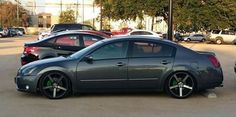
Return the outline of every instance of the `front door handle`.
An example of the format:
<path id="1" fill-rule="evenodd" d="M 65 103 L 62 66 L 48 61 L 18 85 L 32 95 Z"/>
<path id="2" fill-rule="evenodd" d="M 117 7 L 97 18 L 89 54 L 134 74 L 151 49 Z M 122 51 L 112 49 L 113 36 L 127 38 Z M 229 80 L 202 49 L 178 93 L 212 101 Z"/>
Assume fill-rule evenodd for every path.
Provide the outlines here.
<path id="1" fill-rule="evenodd" d="M 122 62 L 118 62 L 117 65 L 119 67 L 126 65 Z"/>
<path id="2" fill-rule="evenodd" d="M 164 59 L 161 63 L 161 64 L 166 65 L 170 63 L 169 61 L 165 60 Z"/>

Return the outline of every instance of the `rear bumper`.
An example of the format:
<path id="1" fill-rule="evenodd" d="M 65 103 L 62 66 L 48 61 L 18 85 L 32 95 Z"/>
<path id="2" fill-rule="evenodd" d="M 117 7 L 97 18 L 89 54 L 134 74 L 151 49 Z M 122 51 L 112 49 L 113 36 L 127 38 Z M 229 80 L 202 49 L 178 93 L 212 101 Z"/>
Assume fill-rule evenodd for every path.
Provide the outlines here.
<path id="1" fill-rule="evenodd" d="M 38 56 L 36 56 L 32 54 L 22 54 L 21 59 L 21 64 L 24 65 L 31 62 L 38 60 L 39 60 Z"/>

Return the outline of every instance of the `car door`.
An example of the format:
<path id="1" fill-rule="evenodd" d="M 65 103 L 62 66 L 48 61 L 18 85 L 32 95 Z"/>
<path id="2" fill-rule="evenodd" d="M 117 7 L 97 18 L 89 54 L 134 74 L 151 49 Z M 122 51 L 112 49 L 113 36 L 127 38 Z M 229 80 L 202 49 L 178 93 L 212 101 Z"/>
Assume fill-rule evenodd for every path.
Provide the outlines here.
<path id="1" fill-rule="evenodd" d="M 69 55 L 84 48 L 85 47 L 81 46 L 82 39 L 81 38 L 79 34 L 70 34 L 66 35 L 61 35 L 57 37 L 56 37 L 54 45 L 54 48 L 58 56 Z"/>
<path id="2" fill-rule="evenodd" d="M 160 43 L 144 41 L 135 41 L 131 43 L 131 51 L 130 49 L 131 54 L 129 58 L 128 70 L 129 88 L 138 89 L 140 89 L 157 88 L 161 78 L 162 78 L 166 71 L 170 70 L 172 67 L 174 59 L 175 49 L 176 48 Z"/>
<path id="3" fill-rule="evenodd" d="M 118 42 L 107 44 L 97 49 L 96 50 L 89 54 L 80 62 L 79 63 L 77 67 L 77 73 L 78 89 L 122 89 L 127 88 L 127 61 L 128 41 L 124 41 L 126 42 Z M 85 58 L 90 58 L 89 60 Z"/>

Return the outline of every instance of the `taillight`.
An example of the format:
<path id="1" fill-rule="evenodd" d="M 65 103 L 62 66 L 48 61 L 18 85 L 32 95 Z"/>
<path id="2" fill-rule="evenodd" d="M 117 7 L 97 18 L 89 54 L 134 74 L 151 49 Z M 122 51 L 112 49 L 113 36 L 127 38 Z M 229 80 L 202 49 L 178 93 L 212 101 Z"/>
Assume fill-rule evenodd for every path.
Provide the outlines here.
<path id="1" fill-rule="evenodd" d="M 38 49 L 38 47 L 25 47 L 24 49 L 24 53 L 26 53 L 27 54 L 36 52 Z"/>
<path id="2" fill-rule="evenodd" d="M 215 56 L 212 55 L 208 57 L 209 61 L 211 62 L 214 67 L 219 68 L 220 67 L 220 63 L 219 62 Z"/>

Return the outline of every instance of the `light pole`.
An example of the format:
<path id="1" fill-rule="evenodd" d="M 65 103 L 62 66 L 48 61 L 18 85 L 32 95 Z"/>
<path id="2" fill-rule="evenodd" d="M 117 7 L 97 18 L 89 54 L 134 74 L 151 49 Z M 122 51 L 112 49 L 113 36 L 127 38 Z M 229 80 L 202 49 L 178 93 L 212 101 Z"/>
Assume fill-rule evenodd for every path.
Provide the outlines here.
<path id="1" fill-rule="evenodd" d="M 169 5 L 168 18 L 168 35 L 167 39 L 169 40 L 173 40 L 173 1 L 171 0 L 169 0 Z"/>
<path id="2" fill-rule="evenodd" d="M 16 3 L 17 7 L 17 21 L 16 21 L 18 26 L 19 22 L 19 2 L 20 4 L 19 0 L 15 0 L 15 1 L 17 4 Z"/>
<path id="3" fill-rule="evenodd" d="M 82 12 L 83 14 L 82 21 L 84 25 L 84 0 L 82 0 Z"/>

